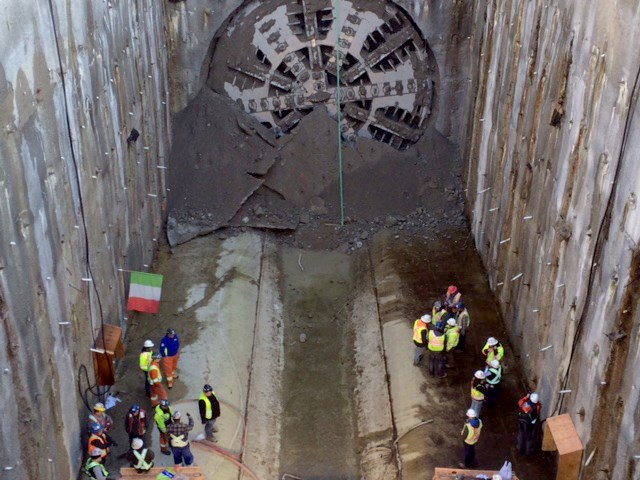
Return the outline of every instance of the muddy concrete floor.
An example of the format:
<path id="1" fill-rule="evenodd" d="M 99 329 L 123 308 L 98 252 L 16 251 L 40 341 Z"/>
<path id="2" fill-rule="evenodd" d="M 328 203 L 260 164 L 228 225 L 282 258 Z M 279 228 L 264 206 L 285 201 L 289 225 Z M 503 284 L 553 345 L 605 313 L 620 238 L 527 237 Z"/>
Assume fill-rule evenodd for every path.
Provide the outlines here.
<path id="1" fill-rule="evenodd" d="M 483 408 L 484 427 L 477 450 L 480 468 L 496 469 L 508 458 L 522 478 L 552 479 L 552 460 L 545 453 L 527 459 L 516 452 L 516 401 L 524 392 L 524 383 L 472 241 L 464 229 L 440 230 L 437 234 L 411 235 L 383 229 L 352 254 L 335 251 L 296 248 L 268 233 L 248 231 L 222 240 L 216 236 L 201 237 L 171 250 L 162 248 L 153 269 L 165 275 L 160 315 L 133 315 L 126 339 L 126 355 L 119 365 L 116 387 L 123 402 L 110 411 L 116 423 L 114 435 L 119 444 L 108 465 L 112 473 L 124 465 L 125 438 L 121 419 L 132 402 L 151 410 L 137 365 L 140 346 L 146 337 L 158 342 L 168 326 L 176 328 L 182 340 L 181 375 L 168 397 L 180 410 L 195 413 L 195 401 L 203 383 L 210 382 L 223 402 L 218 446 L 241 459 L 257 478 L 346 479 L 430 479 L 436 466 L 460 467 L 463 453 L 460 432 L 469 403 L 469 383 L 474 371 L 482 367 L 481 347 L 488 336 L 496 336 L 508 345 L 502 393 L 497 405 Z M 472 325 L 465 352 L 457 355 L 444 380 L 430 378 L 425 368 L 412 366 L 411 325 L 451 283 L 458 284 L 471 313 Z M 196 443 L 192 449 L 207 478 L 225 479 L 250 478 L 231 463 Z M 146 435 L 152 448 L 158 452 L 158 435 L 154 428 Z M 171 465 L 171 458 L 158 454 L 160 465 Z M 192 439 L 203 430 L 198 421 Z M 428 419 L 430 423 L 413 428 Z"/>

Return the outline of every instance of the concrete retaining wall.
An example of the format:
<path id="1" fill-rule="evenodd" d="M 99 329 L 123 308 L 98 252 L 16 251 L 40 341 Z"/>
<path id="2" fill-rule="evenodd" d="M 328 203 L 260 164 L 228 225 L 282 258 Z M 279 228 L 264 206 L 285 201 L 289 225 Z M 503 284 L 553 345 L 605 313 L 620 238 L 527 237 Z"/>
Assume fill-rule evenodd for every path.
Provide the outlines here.
<path id="1" fill-rule="evenodd" d="M 640 8 L 636 2 L 622 0 L 614 5 L 601 2 L 517 1 L 485 1 L 476 13 L 473 51 L 479 66 L 473 82 L 475 101 L 472 138 L 468 146 L 468 207 L 476 244 L 490 273 L 490 282 L 501 305 L 513 342 L 521 354 L 531 385 L 540 391 L 546 415 L 567 412 L 573 416 L 589 456 L 598 444 L 595 454 L 582 478 L 638 478 L 634 449 L 638 447 L 638 391 L 635 385 L 640 359 L 638 355 L 638 288 L 640 222 L 636 201 L 640 184 L 637 153 L 640 147 L 640 108 L 637 101 L 640 52 L 631 46 L 640 42 Z"/>
<path id="2" fill-rule="evenodd" d="M 163 163 L 169 142 L 168 90 L 162 3 L 146 0 L 125 1 L 18 1 L 0 0 L 0 45 L 0 192 L 0 319 L 0 362 L 1 368 L 0 398 L 5 414 L 0 426 L 0 467 L 3 479 L 75 478 L 81 455 L 81 418 L 87 415 L 77 392 L 88 387 L 85 377 L 77 374 L 80 365 L 86 365 L 90 382 L 95 378 L 89 350 L 102 321 L 123 325 L 125 298 L 125 276 L 117 268 L 142 269 L 153 260 L 154 240 L 161 231 L 165 171 L 156 167 Z M 132 127 L 142 132 L 136 143 L 128 147 L 126 140 Z"/>

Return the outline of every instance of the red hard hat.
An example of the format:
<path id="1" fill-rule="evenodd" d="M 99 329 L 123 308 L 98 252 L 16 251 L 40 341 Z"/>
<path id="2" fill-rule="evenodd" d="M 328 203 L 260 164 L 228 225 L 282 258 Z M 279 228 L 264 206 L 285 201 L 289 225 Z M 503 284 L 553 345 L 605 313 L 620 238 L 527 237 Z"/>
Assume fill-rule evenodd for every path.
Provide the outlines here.
<path id="1" fill-rule="evenodd" d="M 450 285 L 448 288 L 447 293 L 451 295 L 457 292 L 457 287 L 454 285 Z"/>

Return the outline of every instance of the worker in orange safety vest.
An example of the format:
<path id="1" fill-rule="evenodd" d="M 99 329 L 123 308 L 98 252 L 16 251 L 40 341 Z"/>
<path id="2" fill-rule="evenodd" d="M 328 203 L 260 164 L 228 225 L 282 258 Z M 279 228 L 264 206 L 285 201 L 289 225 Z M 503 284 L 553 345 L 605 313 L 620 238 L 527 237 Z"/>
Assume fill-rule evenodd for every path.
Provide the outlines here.
<path id="1" fill-rule="evenodd" d="M 160 400 L 167 399 L 168 397 L 167 393 L 162 383 L 162 376 L 160 366 L 161 354 L 156 354 L 153 358 L 151 365 L 148 372 L 148 379 L 151 391 L 151 399 L 152 407 L 157 406 Z"/>
<path id="2" fill-rule="evenodd" d="M 534 392 L 527 395 L 518 401 L 519 406 L 518 417 L 519 429 L 517 439 L 517 447 L 520 452 L 524 454 L 529 455 L 535 451 L 540 424 L 540 415 L 542 407 L 538 393 Z"/>
<path id="3" fill-rule="evenodd" d="M 100 449 L 101 453 L 100 456 L 100 460 L 103 464 L 110 452 L 110 446 L 117 446 L 117 444 L 109 435 L 105 433 L 101 425 L 96 423 L 91 428 L 91 434 L 88 441 L 88 447 L 87 452 L 90 456 L 93 449 Z"/>
<path id="4" fill-rule="evenodd" d="M 458 289 L 455 285 L 450 285 L 447 290 L 445 297 L 444 304 L 445 308 L 450 312 L 452 311 L 455 306 L 462 300 L 462 295 Z"/>

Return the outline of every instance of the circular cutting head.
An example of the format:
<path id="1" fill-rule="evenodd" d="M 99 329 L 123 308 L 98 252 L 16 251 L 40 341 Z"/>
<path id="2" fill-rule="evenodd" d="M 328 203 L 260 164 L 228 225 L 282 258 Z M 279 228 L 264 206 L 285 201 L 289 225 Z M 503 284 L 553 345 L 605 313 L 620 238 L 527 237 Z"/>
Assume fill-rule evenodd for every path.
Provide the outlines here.
<path id="1" fill-rule="evenodd" d="M 207 81 L 210 88 L 235 100 L 249 113 L 278 133 L 287 133 L 307 114 L 319 105 L 325 105 L 331 116 L 339 120 L 343 137 L 353 141 L 358 135 L 375 139 L 402 150 L 417 142 L 424 131 L 431 110 L 434 93 L 434 71 L 432 57 L 422 36 L 407 14 L 392 2 L 385 0 L 342 0 L 337 9 L 330 0 L 255 0 L 250 2 L 233 17 L 215 45 Z"/>

